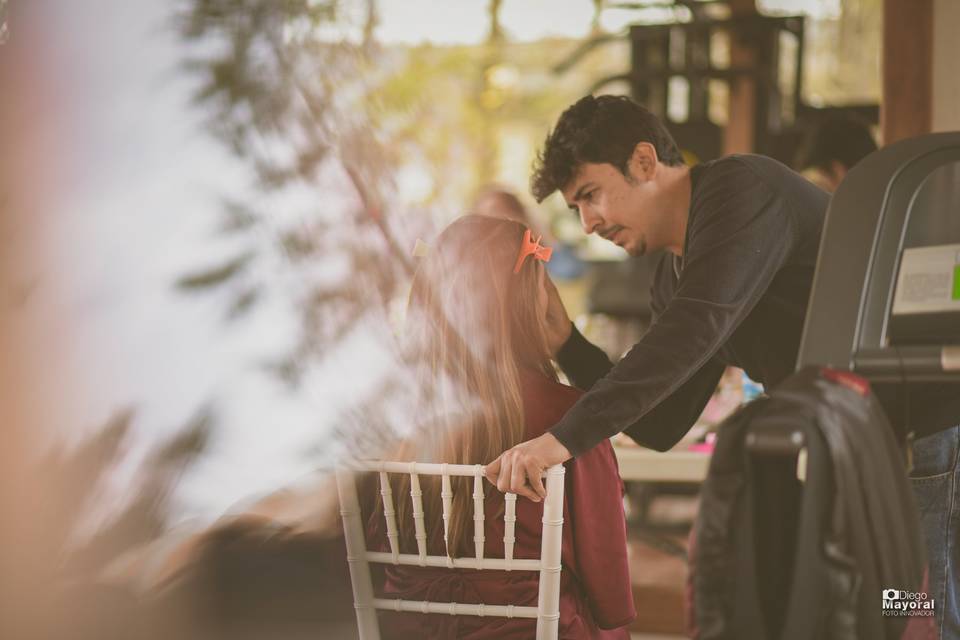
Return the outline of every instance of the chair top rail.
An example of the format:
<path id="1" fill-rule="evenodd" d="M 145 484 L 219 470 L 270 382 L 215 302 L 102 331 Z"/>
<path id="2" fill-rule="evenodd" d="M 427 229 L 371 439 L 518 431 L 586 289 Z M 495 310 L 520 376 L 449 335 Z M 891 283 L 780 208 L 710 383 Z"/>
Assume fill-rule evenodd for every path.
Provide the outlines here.
<path id="1" fill-rule="evenodd" d="M 467 615 L 484 617 L 527 618 L 534 619 L 538 617 L 538 607 L 526 606 L 501 605 L 467 604 L 449 602 L 414 601 L 395 599 L 374 599 L 373 606 L 377 609 L 404 612 L 433 613 L 444 614 L 456 616 Z"/>
<path id="2" fill-rule="evenodd" d="M 415 462 L 381 461 L 373 460 L 360 460 L 341 465 L 344 470 L 398 473 L 428 475 L 467 476 L 472 477 L 482 473 L 484 465 L 469 465 Z M 544 476 L 558 467 L 562 470 L 562 465 L 556 465 L 544 471 Z"/>
<path id="3" fill-rule="evenodd" d="M 527 571 L 540 571 L 542 567 L 541 559 L 514 559 L 510 560 L 495 557 L 478 559 L 474 557 L 465 557 L 449 558 L 445 556 L 426 556 L 422 557 L 416 554 L 398 554 L 396 558 L 389 552 L 381 552 L 367 551 L 365 555 L 368 562 L 408 566 L 420 566 L 444 568 Z"/>

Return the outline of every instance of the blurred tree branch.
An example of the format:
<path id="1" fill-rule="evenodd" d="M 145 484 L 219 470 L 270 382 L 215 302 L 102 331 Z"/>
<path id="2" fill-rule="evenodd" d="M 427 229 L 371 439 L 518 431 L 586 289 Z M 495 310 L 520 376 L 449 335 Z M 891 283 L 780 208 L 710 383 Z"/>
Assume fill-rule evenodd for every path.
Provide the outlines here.
<path id="1" fill-rule="evenodd" d="M 197 292 L 215 287 L 231 287 L 237 292 L 226 317 L 237 318 L 253 309 L 268 283 L 258 278 L 257 266 L 274 253 L 292 266 L 315 263 L 339 254 L 350 264 L 350 276 L 340 282 L 319 284 L 301 300 L 302 336 L 295 350 L 269 367 L 295 386 L 307 366 L 324 352 L 324 347 L 339 339 L 375 304 L 384 311 L 396 294 L 398 284 L 413 272 L 412 261 L 393 234 L 382 194 L 390 190 L 392 168 L 371 124 L 366 117 L 370 78 L 376 78 L 378 48 L 373 37 L 378 18 L 375 0 L 366 0 L 361 39 L 351 40 L 348 4 L 334 0 L 192 0 L 177 15 L 176 25 L 187 49 L 186 66 L 200 81 L 192 99 L 199 108 L 208 110 L 211 130 L 233 153 L 254 169 L 259 193 L 278 193 L 295 186 L 318 190 L 316 202 L 324 202 L 319 172 L 329 159 L 340 165 L 360 204 L 354 215 L 325 220 L 323 214 L 308 214 L 309 224 L 278 230 L 272 248 L 251 242 L 253 250 L 178 279 L 178 289 Z M 225 200 L 224 231 L 244 234 L 266 225 L 268 214 L 232 197 Z"/>

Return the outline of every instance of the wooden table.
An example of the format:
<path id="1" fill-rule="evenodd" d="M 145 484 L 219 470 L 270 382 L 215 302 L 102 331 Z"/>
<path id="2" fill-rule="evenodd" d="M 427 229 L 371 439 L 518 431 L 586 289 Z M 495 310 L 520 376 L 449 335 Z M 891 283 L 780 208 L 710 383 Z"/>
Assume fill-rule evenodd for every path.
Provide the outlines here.
<path id="1" fill-rule="evenodd" d="M 710 454 L 702 452 L 676 451 L 658 452 L 640 447 L 622 446 L 615 446 L 614 450 L 618 459 L 620 474 L 624 481 L 667 482 L 683 482 L 698 483 L 703 481 L 706 476 L 710 458 Z"/>

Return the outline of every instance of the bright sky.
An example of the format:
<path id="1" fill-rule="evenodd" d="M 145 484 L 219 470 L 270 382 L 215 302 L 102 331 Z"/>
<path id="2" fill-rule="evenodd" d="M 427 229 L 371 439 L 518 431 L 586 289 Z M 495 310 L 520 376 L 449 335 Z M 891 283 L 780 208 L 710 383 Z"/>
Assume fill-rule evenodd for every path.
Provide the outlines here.
<path id="1" fill-rule="evenodd" d="M 433 0 L 378 0 L 380 24 L 377 34 L 382 42 L 415 44 L 427 41 L 435 43 L 480 43 L 486 36 L 488 28 L 487 9 L 490 0 L 451 0 L 444 2 Z M 525 41 L 553 35 L 580 37 L 587 33 L 593 9 L 593 0 L 504 0 L 501 10 L 501 22 L 511 39 Z M 758 0 L 758 5 L 762 10 L 771 12 L 802 13 L 816 17 L 827 17 L 838 13 L 841 0 Z M 609 31 L 619 31 L 635 18 L 636 12 L 608 9 L 603 15 L 602 26 Z"/>

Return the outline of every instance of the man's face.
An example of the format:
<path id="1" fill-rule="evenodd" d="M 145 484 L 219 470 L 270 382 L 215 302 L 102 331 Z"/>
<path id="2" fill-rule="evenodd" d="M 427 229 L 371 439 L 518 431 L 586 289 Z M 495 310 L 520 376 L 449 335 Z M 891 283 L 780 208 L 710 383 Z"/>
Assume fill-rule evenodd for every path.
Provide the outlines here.
<path id="1" fill-rule="evenodd" d="M 585 163 L 581 165 L 571 181 L 561 191 L 568 206 L 578 214 L 585 234 L 595 233 L 625 249 L 630 255 L 639 256 L 667 245 L 663 227 L 664 217 L 657 186 L 642 169 L 636 171 L 631 161 L 631 174 L 629 178 L 611 164 Z"/>

